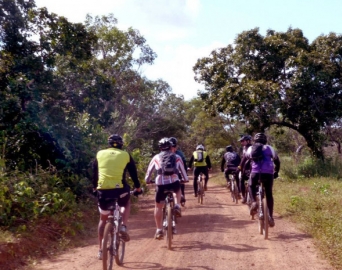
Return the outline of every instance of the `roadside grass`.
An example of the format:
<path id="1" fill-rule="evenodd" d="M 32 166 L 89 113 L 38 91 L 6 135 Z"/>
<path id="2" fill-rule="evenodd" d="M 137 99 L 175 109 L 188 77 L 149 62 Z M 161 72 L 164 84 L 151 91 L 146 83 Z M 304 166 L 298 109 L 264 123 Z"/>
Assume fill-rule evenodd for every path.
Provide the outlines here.
<path id="1" fill-rule="evenodd" d="M 342 181 L 331 178 L 320 177 L 297 180 L 284 179 L 280 178 L 275 181 L 274 188 L 275 212 L 297 224 L 299 228 L 313 237 L 316 245 L 323 254 L 325 258 L 329 260 L 332 266 L 338 269 L 342 269 L 342 190 Z"/>

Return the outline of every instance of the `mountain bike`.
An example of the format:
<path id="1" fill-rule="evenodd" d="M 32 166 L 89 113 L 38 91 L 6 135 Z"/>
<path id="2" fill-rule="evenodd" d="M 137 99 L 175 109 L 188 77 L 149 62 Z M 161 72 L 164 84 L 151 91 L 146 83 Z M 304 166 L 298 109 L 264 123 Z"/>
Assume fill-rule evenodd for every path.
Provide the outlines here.
<path id="1" fill-rule="evenodd" d="M 233 174 L 229 174 L 230 188 L 230 190 L 233 203 L 234 201 L 237 205 L 238 202 L 239 196 L 239 191 L 236 183 L 235 178 Z"/>
<path id="2" fill-rule="evenodd" d="M 173 229 L 177 223 L 177 218 L 174 212 L 174 204 L 175 206 L 173 194 L 175 192 L 172 190 L 165 190 L 164 192 L 166 195 L 163 208 L 163 230 L 164 234 L 166 237 L 167 248 L 170 250 L 172 246 L 173 233 Z"/>
<path id="3" fill-rule="evenodd" d="M 198 203 L 203 204 L 204 190 L 205 192 L 204 187 L 204 180 L 203 175 L 201 172 L 200 175 L 199 175 L 197 180 L 198 192 L 197 190 Z"/>
<path id="4" fill-rule="evenodd" d="M 261 182 L 258 189 L 257 198 L 256 196 L 258 207 L 258 216 L 259 232 L 262 236 L 263 235 L 265 240 L 268 239 L 269 219 L 268 220 L 269 214 L 269 212 L 267 204 L 266 195 L 263 182 L 262 184 Z"/>
<path id="5" fill-rule="evenodd" d="M 107 220 L 104 231 L 104 235 L 102 243 L 103 259 L 102 257 L 103 266 L 103 270 L 112 270 L 113 266 L 113 260 L 118 265 L 122 265 L 124 257 L 125 251 L 125 242 L 121 238 L 120 233 L 122 218 L 120 210 L 120 206 L 118 204 L 118 198 L 113 198 L 115 199 L 111 199 L 111 204 L 108 209 L 110 213 Z M 133 191 L 129 192 L 137 196 L 138 194 Z"/>

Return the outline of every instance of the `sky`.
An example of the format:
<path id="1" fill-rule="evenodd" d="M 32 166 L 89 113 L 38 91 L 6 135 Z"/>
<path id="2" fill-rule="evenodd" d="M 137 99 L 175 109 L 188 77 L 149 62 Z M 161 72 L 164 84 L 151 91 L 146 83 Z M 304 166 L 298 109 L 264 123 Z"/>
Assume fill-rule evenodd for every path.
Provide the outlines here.
<path id="1" fill-rule="evenodd" d="M 311 42 L 320 35 L 326 35 L 332 32 L 342 35 L 342 5 L 340 0 L 240 0 L 57 0 L 35 0 L 37 7 L 46 7 L 49 11 L 65 17 L 72 22 L 84 22 L 87 14 L 95 16 L 107 15 L 113 13 L 118 22 L 118 27 L 124 31 L 131 27 L 138 30 L 144 37 L 147 43 L 158 56 L 152 65 L 144 65 L 140 70 L 141 74 L 151 80 L 162 79 L 170 85 L 174 94 L 183 95 L 186 101 L 197 97 L 197 92 L 204 89 L 203 85 L 194 81 L 194 73 L 192 69 L 198 59 L 209 56 L 213 50 L 232 44 L 239 33 L 258 27 L 260 35 L 265 35 L 267 30 L 271 29 L 280 32 L 285 32 L 289 27 L 302 29 L 305 37 Z"/>

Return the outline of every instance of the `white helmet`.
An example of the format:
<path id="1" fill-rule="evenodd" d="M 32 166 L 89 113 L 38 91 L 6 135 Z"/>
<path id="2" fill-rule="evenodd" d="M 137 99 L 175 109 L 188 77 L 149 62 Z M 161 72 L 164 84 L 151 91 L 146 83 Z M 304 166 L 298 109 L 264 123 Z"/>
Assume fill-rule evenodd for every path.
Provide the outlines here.
<path id="1" fill-rule="evenodd" d="M 197 145 L 196 150 L 204 150 L 204 146 L 202 144 L 198 144 L 200 145 Z"/>

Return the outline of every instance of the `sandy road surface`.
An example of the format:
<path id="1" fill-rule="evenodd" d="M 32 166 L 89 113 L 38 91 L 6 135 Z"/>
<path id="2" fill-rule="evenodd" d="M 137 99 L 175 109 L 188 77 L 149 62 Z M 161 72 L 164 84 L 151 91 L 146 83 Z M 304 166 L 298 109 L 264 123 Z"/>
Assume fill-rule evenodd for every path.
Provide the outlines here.
<path id="1" fill-rule="evenodd" d="M 275 215 L 276 226 L 270 229 L 269 240 L 265 240 L 259 235 L 257 222 L 249 219 L 247 206 L 240 203 L 236 205 L 230 199 L 228 191 L 223 187 L 209 183 L 208 190 L 205 195 L 204 205 L 199 205 L 192 195 L 192 180 L 186 186 L 187 203 L 177 226 L 178 233 L 174 238 L 172 251 L 167 249 L 165 240 L 154 240 L 155 226 L 153 216 L 154 194 L 140 198 L 140 210 L 138 214 L 131 216 L 129 224 L 129 232 L 132 240 L 126 245 L 126 252 L 123 266 L 119 267 L 115 265 L 113 269 L 150 269 L 154 270 L 161 269 L 165 270 L 174 269 L 182 270 L 201 269 L 207 270 L 232 269 L 261 269 L 265 270 L 274 269 L 309 269 L 314 270 L 333 269 L 328 263 L 320 257 L 313 244 L 312 239 L 295 228 L 294 225 L 282 219 Z M 40 270 L 66 270 L 83 269 L 102 270 L 102 262 L 96 259 L 97 247 L 96 231 L 94 230 L 88 243 L 82 247 L 71 250 L 54 258 L 46 259 L 38 263 L 34 268 Z"/>

